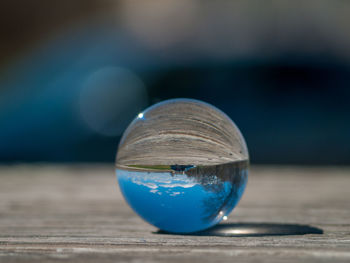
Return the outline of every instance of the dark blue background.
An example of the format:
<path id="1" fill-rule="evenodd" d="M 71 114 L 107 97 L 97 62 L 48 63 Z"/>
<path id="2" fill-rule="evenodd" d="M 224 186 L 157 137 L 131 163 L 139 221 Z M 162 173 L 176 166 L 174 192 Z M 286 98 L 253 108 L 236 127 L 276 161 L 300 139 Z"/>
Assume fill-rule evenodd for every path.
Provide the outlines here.
<path id="1" fill-rule="evenodd" d="M 211 24 L 211 30 L 221 29 L 216 38 L 201 32 L 202 40 L 194 40 L 198 30 L 177 42 L 153 46 L 128 31 L 118 22 L 112 22 L 112 15 L 104 9 L 98 14 L 106 14 L 103 19 L 92 11 L 86 15 L 87 19 L 77 22 L 73 20 L 53 30 L 49 37 L 40 37 L 28 48 L 9 49 L 12 53 L 2 50 L 2 54 L 9 55 L 0 64 L 0 162 L 113 162 L 121 132 L 138 112 L 155 103 L 170 98 L 193 98 L 209 102 L 228 114 L 238 126 L 246 139 L 253 163 L 294 164 L 350 164 L 350 66 L 349 29 L 340 22 L 329 23 L 326 17 L 337 17 L 336 9 L 323 9 L 317 16 L 306 6 L 303 10 L 311 16 L 282 16 L 288 12 L 271 7 L 270 12 L 281 15 L 278 21 L 281 28 L 277 29 L 262 18 L 269 16 L 251 14 L 251 18 L 234 18 L 243 23 L 247 21 L 251 22 L 249 29 L 236 27 L 237 21 L 224 20 L 220 14 L 224 8 L 217 2 L 213 13 L 218 21 L 222 18 L 224 24 Z M 126 70 L 142 84 L 142 92 L 134 95 L 141 96 L 137 103 L 130 97 L 124 100 L 129 87 L 108 79 L 108 85 L 117 85 L 114 91 L 103 89 L 104 74 L 100 77 L 101 87 L 95 83 L 95 92 L 104 99 L 104 94 L 116 103 L 108 108 L 92 94 L 87 100 L 92 103 L 92 111 L 97 109 L 108 110 L 113 116 L 108 119 L 119 130 L 108 134 L 92 128 L 83 118 L 79 105 L 87 80 L 97 72 L 106 68 Z M 16 25 L 5 19 L 0 26 L 7 29 L 0 34 L 7 48 L 30 38 L 28 33 L 22 38 L 11 38 L 9 32 L 15 32 Z M 58 8 L 57 17 L 50 18 L 49 12 L 55 13 L 50 7 L 32 4 L 33 10 L 39 6 L 47 12 L 44 18 L 38 12 L 27 17 L 62 22 L 63 11 Z M 200 28 L 208 29 L 211 19 L 201 17 L 193 20 L 203 19 Z M 161 36 L 159 41 L 173 35 L 170 27 L 164 36 L 160 33 L 150 37 Z M 26 30 L 25 23 L 20 20 L 18 14 L 18 23 Z M 205 48 L 201 45 L 205 39 L 209 41 Z M 28 30 L 34 27 L 29 18 Z M 299 18 L 303 23 L 294 25 Z M 244 49 L 253 43 L 253 48 Z M 71 16 L 79 13 L 78 8 Z M 228 12 L 227 17 L 234 19 Z M 344 10 L 350 10 L 347 4 Z M 328 23 L 333 29 L 327 28 Z"/>

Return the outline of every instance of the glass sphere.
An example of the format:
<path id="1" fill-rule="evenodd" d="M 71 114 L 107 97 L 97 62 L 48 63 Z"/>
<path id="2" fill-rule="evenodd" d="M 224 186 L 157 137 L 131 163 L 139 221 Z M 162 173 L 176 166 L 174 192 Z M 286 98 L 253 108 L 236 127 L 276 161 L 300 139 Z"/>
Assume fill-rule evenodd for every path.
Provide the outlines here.
<path id="1" fill-rule="evenodd" d="M 247 180 L 249 158 L 246 144 L 238 128 L 227 115 L 218 109 L 206 103 L 190 99 L 173 99 L 156 104 L 150 107 L 136 117 L 123 134 L 119 146 L 116 159 L 116 173 L 121 191 L 128 204 L 132 207 L 134 211 L 146 221 L 164 231 L 176 233 L 188 233 L 203 230 L 212 226 L 225 219 L 239 201 L 244 191 Z"/>

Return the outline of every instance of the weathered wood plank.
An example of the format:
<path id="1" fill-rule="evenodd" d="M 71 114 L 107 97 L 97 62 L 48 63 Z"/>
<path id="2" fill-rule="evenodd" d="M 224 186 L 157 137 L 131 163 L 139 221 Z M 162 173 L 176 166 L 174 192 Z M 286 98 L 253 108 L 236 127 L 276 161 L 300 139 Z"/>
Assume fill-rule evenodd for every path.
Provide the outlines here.
<path id="1" fill-rule="evenodd" d="M 73 166 L 53 165 L 28 165 L 4 166 L 0 168 L 0 262 L 35 262 L 42 260 L 53 262 L 65 260 L 77 262 L 105 262 L 128 261 L 157 262 L 164 261 L 205 262 L 222 261 L 253 262 L 257 261 L 268 262 L 292 261 L 313 262 L 323 261 L 350 262 L 350 168 L 261 167 L 254 167 L 251 171 L 247 190 L 241 202 L 228 219 L 224 231 L 234 233 L 234 237 L 216 236 L 214 230 L 200 235 L 168 235 L 160 232 L 137 217 L 125 203 L 118 189 L 114 173 L 114 165 L 110 165 L 77 165 Z M 280 226 L 284 227 L 285 234 L 304 229 L 284 224 L 295 224 L 311 226 L 323 230 L 324 234 L 290 235 L 273 235 Z"/>

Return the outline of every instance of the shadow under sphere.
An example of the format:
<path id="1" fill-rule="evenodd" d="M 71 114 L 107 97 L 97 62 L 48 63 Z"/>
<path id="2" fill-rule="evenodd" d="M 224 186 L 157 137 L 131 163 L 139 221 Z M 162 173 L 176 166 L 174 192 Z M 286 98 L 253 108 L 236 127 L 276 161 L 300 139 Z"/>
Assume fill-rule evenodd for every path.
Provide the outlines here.
<path id="1" fill-rule="evenodd" d="M 205 236 L 214 236 L 237 237 L 247 237 L 270 236 L 294 235 L 317 234 L 323 234 L 323 230 L 319 228 L 313 227 L 308 225 L 294 224 L 265 223 L 226 223 L 220 224 L 206 230 L 189 234 L 186 235 Z M 159 230 L 155 233 L 160 234 L 172 234 L 167 232 Z"/>

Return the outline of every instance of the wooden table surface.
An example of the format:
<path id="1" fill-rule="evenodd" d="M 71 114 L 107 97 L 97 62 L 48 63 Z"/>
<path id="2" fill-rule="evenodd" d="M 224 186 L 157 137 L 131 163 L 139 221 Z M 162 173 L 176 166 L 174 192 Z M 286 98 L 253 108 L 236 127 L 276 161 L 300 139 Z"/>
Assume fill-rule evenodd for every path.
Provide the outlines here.
<path id="1" fill-rule="evenodd" d="M 17 165 L 0 167 L 0 262 L 164 262 L 285 262 L 321 262 L 350 262 L 350 168 L 332 167 L 294 167 L 254 166 L 250 172 L 248 186 L 241 202 L 223 225 L 197 235 L 171 235 L 159 232 L 153 227 L 142 221 L 124 202 L 117 185 L 113 165 L 85 165 Z"/>

